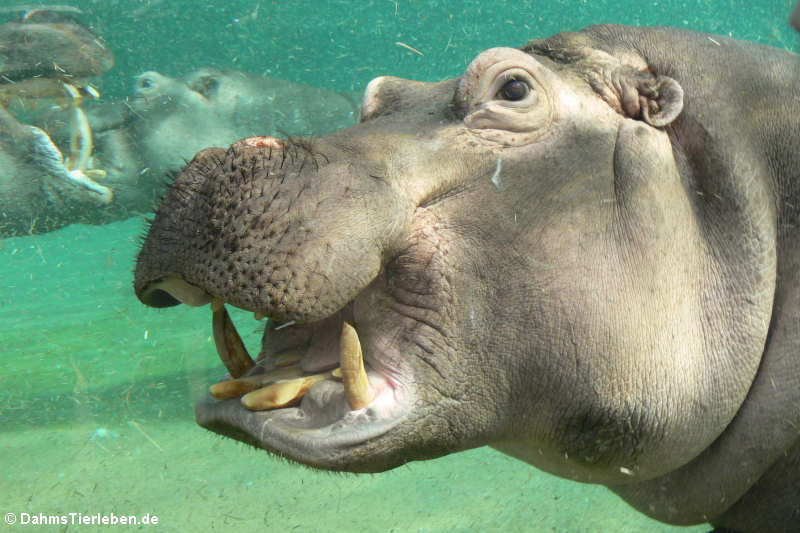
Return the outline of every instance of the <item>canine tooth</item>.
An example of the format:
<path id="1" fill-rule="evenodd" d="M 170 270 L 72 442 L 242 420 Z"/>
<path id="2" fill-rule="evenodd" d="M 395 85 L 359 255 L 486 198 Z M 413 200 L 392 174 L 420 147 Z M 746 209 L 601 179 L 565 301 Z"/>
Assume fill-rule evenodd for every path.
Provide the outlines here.
<path id="1" fill-rule="evenodd" d="M 277 357 L 274 361 L 274 367 L 284 367 L 296 364 L 298 362 L 302 359 L 301 355 L 296 353 L 286 353 Z"/>
<path id="2" fill-rule="evenodd" d="M 340 365 L 345 394 L 348 404 L 352 410 L 361 409 L 370 403 L 374 396 L 369 384 L 368 378 L 365 371 L 360 343 L 355 329 L 344 321 L 340 341 Z"/>
<path id="3" fill-rule="evenodd" d="M 269 383 L 273 383 L 282 380 L 298 378 L 303 375 L 303 370 L 298 366 L 293 367 L 286 367 L 273 370 L 267 373 L 218 382 L 218 383 L 211 385 L 209 392 L 214 397 L 218 399 L 225 399 L 238 397 L 260 388 Z"/>
<path id="4" fill-rule="evenodd" d="M 338 367 L 331 372 L 331 376 L 335 379 L 341 381 L 342 379 L 342 372 L 340 367 Z"/>
<path id="5" fill-rule="evenodd" d="M 221 300 L 214 298 L 211 303 L 212 311 L 212 324 L 213 334 L 217 351 L 223 363 L 233 378 L 237 378 L 243 375 L 254 366 L 254 362 L 248 353 L 230 317 Z"/>
<path id="6" fill-rule="evenodd" d="M 89 125 L 89 120 L 83 110 L 77 106 L 72 107 L 72 122 L 70 125 L 69 156 L 67 158 L 67 168 L 70 170 L 79 170 L 83 172 L 89 167 L 89 158 L 92 154 L 92 129 Z"/>
<path id="7" fill-rule="evenodd" d="M 287 381 L 282 381 L 259 389 L 251 392 L 245 395 L 240 399 L 243 406 L 251 410 L 263 410 L 287 407 L 295 405 L 299 403 L 303 396 L 312 385 L 329 377 L 331 373 L 325 373 L 306 376 L 300 378 Z"/>

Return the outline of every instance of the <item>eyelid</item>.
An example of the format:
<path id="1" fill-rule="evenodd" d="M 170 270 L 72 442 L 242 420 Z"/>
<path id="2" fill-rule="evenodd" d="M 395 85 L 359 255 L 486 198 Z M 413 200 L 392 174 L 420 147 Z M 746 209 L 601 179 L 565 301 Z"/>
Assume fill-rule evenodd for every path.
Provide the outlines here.
<path id="1" fill-rule="evenodd" d="M 557 91 L 552 87 L 561 87 L 559 80 L 529 55 L 512 48 L 495 48 L 484 52 L 474 59 L 459 82 L 458 89 L 454 96 L 454 108 L 458 111 L 456 115 L 472 133 L 487 141 L 510 146 L 520 146 L 531 143 L 549 131 L 556 116 Z M 502 87 L 512 81 L 517 81 L 525 86 L 512 87 L 514 100 L 502 97 Z"/>
<path id="2" fill-rule="evenodd" d="M 527 81 L 523 79 L 520 79 L 520 77 L 517 73 L 513 72 L 505 72 L 501 74 L 499 81 L 504 85 L 511 81 L 521 81 L 527 83 Z"/>

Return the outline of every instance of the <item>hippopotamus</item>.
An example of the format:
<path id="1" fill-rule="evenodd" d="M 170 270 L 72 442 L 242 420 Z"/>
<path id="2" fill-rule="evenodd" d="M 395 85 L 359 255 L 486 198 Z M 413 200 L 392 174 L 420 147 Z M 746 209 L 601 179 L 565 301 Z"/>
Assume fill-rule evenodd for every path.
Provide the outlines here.
<path id="1" fill-rule="evenodd" d="M 170 173 L 177 173 L 195 153 L 207 146 L 227 145 L 241 138 L 264 132 L 286 135 L 318 135 L 330 132 L 357 122 L 358 102 L 348 95 L 270 77 L 254 75 L 242 71 L 200 68 L 179 78 L 172 78 L 153 71 L 144 72 L 136 78 L 133 98 L 126 108 L 127 123 L 99 136 L 100 143 L 119 144 L 120 135 L 130 142 L 130 150 L 122 150 L 138 155 L 134 171 L 161 177 Z M 115 156 L 120 148 L 106 150 Z"/>
<path id="2" fill-rule="evenodd" d="M 105 174 L 100 169 L 88 169 L 88 160 L 91 150 L 91 133 L 86 115 L 81 105 L 84 99 L 99 98 L 99 92 L 89 81 L 110 69 L 115 61 L 113 55 L 100 38 L 73 18 L 81 10 L 67 6 L 45 6 L 26 10 L 20 18 L 0 25 L 0 164 L 0 198 L 0 236 L 22 231 L 31 232 L 49 224 L 48 206 L 59 204 L 62 196 L 74 199 L 74 203 L 105 205 L 113 200 L 113 191 L 95 180 Z M 39 120 L 44 110 L 56 109 L 66 132 L 62 150 L 41 127 L 26 122 Z"/>
<path id="3" fill-rule="evenodd" d="M 672 524 L 706 523 L 730 532 L 795 532 L 800 519 L 800 92 L 800 57 L 787 51 L 688 30 L 601 25 L 531 41 L 520 48 L 496 47 L 478 54 L 459 78 L 430 83 L 380 76 L 365 87 L 358 124 L 316 139 L 250 137 L 223 148 L 205 148 L 184 168 L 160 206 L 138 255 L 133 286 L 140 301 L 152 307 L 211 305 L 215 345 L 228 372 L 194 407 L 200 426 L 315 468 L 354 472 L 380 472 L 403 464 L 487 445 L 555 475 L 608 487 L 640 512 Z M 251 358 L 228 314 L 228 304 L 268 318 L 258 356 Z"/>
<path id="4" fill-rule="evenodd" d="M 176 79 L 151 70 L 136 77 L 131 98 L 124 101 L 96 101 L 86 105 L 85 144 L 91 152 L 85 155 L 87 171 L 102 170 L 102 178 L 82 181 L 60 165 L 62 155 L 58 147 L 71 145 L 72 122 L 59 111 L 47 113 L 36 126 L 21 125 L 8 115 L 5 126 L 0 115 L 0 161 L 6 162 L 0 175 L 0 190 L 6 191 L 0 199 L 0 236 L 47 232 L 73 222 L 103 223 L 154 210 L 171 176 L 177 173 L 196 152 L 208 145 L 227 145 L 241 138 L 260 133 L 295 135 L 323 134 L 355 123 L 358 115 L 358 102 L 346 94 L 240 71 L 200 68 Z"/>

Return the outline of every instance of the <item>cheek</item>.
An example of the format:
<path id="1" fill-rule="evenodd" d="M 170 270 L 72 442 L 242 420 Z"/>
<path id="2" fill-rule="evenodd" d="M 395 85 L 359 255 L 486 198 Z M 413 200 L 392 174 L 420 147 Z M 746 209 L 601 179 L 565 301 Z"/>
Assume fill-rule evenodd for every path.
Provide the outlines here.
<path id="1" fill-rule="evenodd" d="M 388 262 L 385 268 L 388 289 L 422 298 L 441 298 L 443 294 L 450 292 L 449 263 L 453 258 L 453 250 L 437 216 L 430 209 L 418 209 L 412 221 L 412 230 L 401 252 Z"/>

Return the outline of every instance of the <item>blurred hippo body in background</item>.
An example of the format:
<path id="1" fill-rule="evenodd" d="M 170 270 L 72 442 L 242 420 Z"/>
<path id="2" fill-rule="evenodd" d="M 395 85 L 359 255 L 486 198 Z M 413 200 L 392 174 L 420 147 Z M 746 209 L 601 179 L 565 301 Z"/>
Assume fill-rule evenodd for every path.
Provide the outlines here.
<path id="1" fill-rule="evenodd" d="M 89 209 L 89 216 L 94 217 L 94 210 L 106 208 L 114 198 L 109 188 L 87 177 L 82 170 L 71 170 L 65 162 L 63 152 L 44 129 L 20 122 L 4 109 L 0 108 L 0 237 L 46 232 L 72 222 L 89 221 L 84 217 Z"/>
<path id="2" fill-rule="evenodd" d="M 239 139 L 253 135 L 276 134 L 287 136 L 303 136 L 324 134 L 357 122 L 358 98 L 282 80 L 249 74 L 241 71 L 201 68 L 181 78 L 170 78 L 156 72 L 144 72 L 137 79 L 124 134 L 131 139 L 136 152 L 140 153 L 139 169 L 160 178 L 171 171 L 177 173 L 197 151 L 210 146 L 226 146 Z"/>
<path id="3" fill-rule="evenodd" d="M 640 28 L 608 25 L 536 40 L 520 49 L 492 48 L 476 56 L 461 78 L 430 83 L 387 77 L 372 80 L 365 91 L 358 125 L 315 139 L 252 138 L 200 152 L 178 177 L 160 207 L 138 257 L 134 285 L 141 301 L 155 307 L 210 304 L 217 351 L 229 372 L 195 408 L 197 421 L 206 428 L 317 468 L 369 473 L 486 444 L 563 478 L 606 485 L 643 513 L 672 524 L 705 523 L 750 533 L 796 532 L 800 521 L 800 125 L 800 56 L 758 44 L 670 28 Z M 226 303 L 271 319 L 255 361 L 247 354 L 225 309 Z"/>
<path id="4" fill-rule="evenodd" d="M 92 148 L 90 127 L 82 104 L 84 100 L 98 98 L 100 93 L 89 82 L 109 70 L 114 65 L 114 57 L 101 39 L 71 17 L 81 13 L 79 9 L 62 6 L 48 6 L 41 9 L 27 9 L 19 19 L 0 25 L 0 235 L 41 231 L 49 226 L 48 218 L 55 210 L 50 208 L 59 204 L 58 212 L 66 208 L 57 199 L 60 190 L 66 197 L 104 206 L 113 200 L 113 192 L 95 180 L 104 176 L 102 169 L 90 169 L 88 165 Z M 65 137 L 60 148 L 37 122 L 58 115 Z M 70 218 L 75 214 L 59 212 L 57 217 Z"/>
<path id="5" fill-rule="evenodd" d="M 153 210 L 173 173 L 177 173 L 196 152 L 207 146 L 225 146 L 239 139 L 258 134 L 303 135 L 328 133 L 357 121 L 357 102 L 349 96 L 312 87 L 231 70 L 226 71 L 202 68 L 181 78 L 170 78 L 155 72 L 146 72 L 137 78 L 133 96 L 127 102 L 97 102 L 87 107 L 86 112 L 94 148 L 87 165 L 103 170 L 105 176 L 97 182 L 113 192 L 113 201 L 103 203 L 83 187 L 55 181 L 34 147 L 38 139 L 10 135 L 11 130 L 20 132 L 24 126 L 13 121 L 4 129 L 0 121 L 0 161 L 4 161 L 0 176 L 0 236 L 45 232 L 73 222 L 102 223 Z M 41 125 L 50 133 L 55 145 L 68 147 L 71 133 L 69 118 L 56 112 L 47 116 Z"/>

